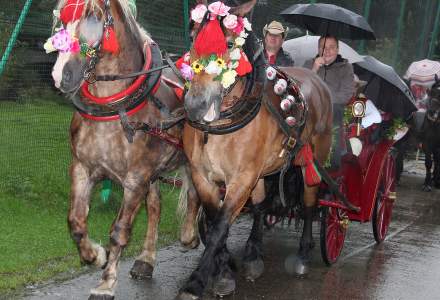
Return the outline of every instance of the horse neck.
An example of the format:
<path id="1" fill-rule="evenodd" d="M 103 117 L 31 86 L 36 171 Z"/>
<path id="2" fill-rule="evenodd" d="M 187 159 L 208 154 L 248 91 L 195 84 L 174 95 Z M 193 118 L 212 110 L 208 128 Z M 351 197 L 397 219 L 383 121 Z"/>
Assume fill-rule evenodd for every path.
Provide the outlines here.
<path id="1" fill-rule="evenodd" d="M 106 52 L 96 65 L 95 70 L 97 75 L 112 75 L 117 74 L 121 75 L 128 74 L 139 71 L 142 69 L 144 62 L 143 45 L 140 43 L 138 38 L 119 21 L 115 21 L 115 30 L 118 40 L 120 49 L 118 54 L 114 55 Z M 125 79 L 127 80 L 107 81 L 99 81 L 92 85 L 90 89 L 93 94 L 99 97 L 107 97 L 126 89 L 136 78 Z"/>

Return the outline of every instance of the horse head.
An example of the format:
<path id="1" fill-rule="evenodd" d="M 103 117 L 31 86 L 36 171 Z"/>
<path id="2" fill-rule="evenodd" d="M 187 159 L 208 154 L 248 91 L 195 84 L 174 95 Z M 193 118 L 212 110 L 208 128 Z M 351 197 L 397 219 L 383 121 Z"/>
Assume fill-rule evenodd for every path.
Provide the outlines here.
<path id="1" fill-rule="evenodd" d="M 435 82 L 429 91 L 429 100 L 427 110 L 427 114 L 430 119 L 437 122 L 440 120 L 440 80 L 436 74 L 435 77 Z"/>
<path id="2" fill-rule="evenodd" d="M 223 97 L 231 91 L 239 78 L 251 72 L 252 66 L 248 59 L 252 58 L 244 52 L 251 25 L 245 16 L 249 13 L 257 1 L 253 0 L 236 7 L 229 7 L 222 1 L 217 1 L 207 5 L 206 1 L 199 0 L 197 5 L 191 12 L 191 18 L 194 23 L 192 34 L 194 41 L 190 50 L 188 70 L 191 75 L 190 87 L 185 97 L 185 110 L 189 119 L 194 122 L 209 123 L 219 119 Z"/>
<path id="3" fill-rule="evenodd" d="M 124 69 L 137 68 L 131 65 L 142 65 L 142 48 L 141 35 L 128 1 L 92 0 L 77 1 L 73 0 L 60 0 L 55 11 L 54 28 L 61 24 L 59 28 L 55 29 L 55 34 L 49 38 L 45 45 L 46 52 L 58 51 L 58 56 L 52 72 L 52 76 L 56 87 L 65 93 L 75 93 L 85 80 L 93 84 L 93 75 L 100 70 L 104 72 L 117 72 Z M 128 57 L 127 50 L 132 52 L 131 58 L 126 62 L 126 66 L 117 63 L 117 58 Z"/>

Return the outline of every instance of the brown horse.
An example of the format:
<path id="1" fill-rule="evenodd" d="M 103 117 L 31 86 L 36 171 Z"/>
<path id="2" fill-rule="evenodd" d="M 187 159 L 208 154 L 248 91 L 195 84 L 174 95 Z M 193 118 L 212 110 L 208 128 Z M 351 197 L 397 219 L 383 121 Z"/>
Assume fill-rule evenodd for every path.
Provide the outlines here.
<path id="1" fill-rule="evenodd" d="M 204 249 L 199 265 L 181 290 L 179 297 L 183 299 L 201 298 L 209 277 L 214 276 L 214 294 L 223 295 L 231 293 L 235 288 L 235 282 L 230 263 L 230 256 L 225 244 L 229 228 L 250 198 L 254 205 L 264 200 L 264 176 L 278 171 L 288 162 L 285 154 L 281 155 L 287 138 L 281 129 L 279 123 L 269 110 L 267 105 L 262 105 L 255 117 L 245 126 L 238 130 L 220 135 L 210 134 L 210 129 L 225 122 L 220 118 L 222 106 L 226 103 L 236 103 L 237 99 L 246 97 L 246 101 L 256 101 L 244 91 L 249 84 L 250 77 L 237 77 L 236 82 L 226 90 L 216 74 L 210 74 L 202 71 L 195 73 L 185 99 L 185 109 L 189 122 L 185 125 L 183 138 L 185 153 L 190 161 L 193 181 L 202 203 L 206 217 L 207 229 Z M 292 138 L 298 142 L 311 145 L 314 157 L 322 165 L 330 152 L 332 115 L 330 93 L 327 87 L 318 76 L 308 70 L 300 68 L 282 68 L 281 71 L 297 81 L 303 95 L 308 111 L 304 126 Z M 312 221 L 317 202 L 318 185 L 312 186 L 304 185 L 304 227 L 299 250 L 294 267 L 298 273 L 305 273 L 310 260 L 310 253 L 313 246 L 312 233 Z M 251 235 L 246 246 L 245 257 L 249 278 L 254 279 L 262 273 L 263 267 L 261 256 L 261 217 L 255 219 Z M 196 25 L 194 34 L 195 40 L 212 19 L 218 18 L 225 34 L 226 42 L 228 48 L 222 57 L 227 64 L 230 60 L 234 39 L 231 31 L 225 28 L 223 18 L 216 16 L 209 18 L 205 15 L 202 22 Z M 280 97 L 275 94 L 273 82 L 266 82 L 261 95 L 263 103 L 271 101 L 280 101 Z M 238 16 L 245 16 L 257 2 L 254 0 L 230 9 L 229 13 Z M 197 68 L 197 63 L 208 60 L 193 46 L 190 52 L 190 62 Z M 225 195 L 222 200 L 218 188 L 223 183 L 226 187 Z M 246 53 L 249 58 L 254 57 L 253 53 Z M 257 87 L 250 94 L 258 94 Z M 205 0 L 198 3 L 207 5 Z M 244 46 L 245 50 L 253 48 Z"/>
<path id="2" fill-rule="evenodd" d="M 187 172 L 189 168 L 183 151 L 177 145 L 182 133 L 182 126 L 174 126 L 166 132 L 154 127 L 172 111 L 182 105 L 174 90 L 175 84 L 170 86 L 170 82 L 179 80 L 169 69 L 122 80 L 85 83 L 84 74 L 96 73 L 97 80 L 111 74 L 126 74 L 159 67 L 163 63 L 157 45 L 137 23 L 129 8 L 128 1 L 117 1 L 85 0 L 84 7 L 77 7 L 78 15 L 64 11 L 65 27 L 70 36 L 80 37 L 81 50 L 60 51 L 52 74 L 57 87 L 66 94 L 76 94 L 81 86 L 81 95 L 71 96 L 78 111 L 74 113 L 70 129 L 72 160 L 70 168 L 71 185 L 70 206 L 68 221 L 72 237 L 76 244 L 82 261 L 104 268 L 101 282 L 91 293 L 90 299 L 113 299 L 117 280 L 117 266 L 123 249 L 128 243 L 133 221 L 144 199 L 148 216 L 148 227 L 142 253 L 138 256 L 130 273 L 135 278 L 151 278 L 156 259 L 156 246 L 160 213 L 160 196 L 157 180 L 160 174 L 182 167 L 184 180 L 183 197 L 187 199 L 187 214 L 181 232 L 181 242 L 188 247 L 198 246 L 198 237 L 194 226 L 200 202 Z M 106 177 L 123 186 L 124 194 L 120 210 L 111 227 L 109 247 L 105 249 L 89 238 L 87 224 L 90 196 L 93 187 Z M 111 42 L 119 47 L 118 51 L 104 51 L 104 42 L 110 30 L 116 34 Z M 67 1 L 60 1 L 57 9 L 64 9 Z M 136 132 L 136 124 L 143 127 L 144 131 Z"/>

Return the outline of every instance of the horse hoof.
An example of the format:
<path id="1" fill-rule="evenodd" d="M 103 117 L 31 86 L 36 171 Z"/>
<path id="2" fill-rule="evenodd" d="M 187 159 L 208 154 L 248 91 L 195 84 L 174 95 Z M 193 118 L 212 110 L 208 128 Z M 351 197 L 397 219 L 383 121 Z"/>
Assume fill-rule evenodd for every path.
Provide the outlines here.
<path id="1" fill-rule="evenodd" d="M 285 261 L 284 265 L 287 273 L 291 275 L 295 275 L 301 277 L 307 275 L 309 272 L 310 267 L 309 266 L 309 262 L 295 255 L 289 255 L 285 260 Z"/>
<path id="2" fill-rule="evenodd" d="M 429 185 L 423 185 L 422 190 L 422 191 L 427 192 L 431 192 L 432 191 L 432 187 Z"/>
<path id="3" fill-rule="evenodd" d="M 181 242 L 182 246 L 186 249 L 194 249 L 198 247 L 200 243 L 200 239 L 199 238 L 195 238 L 193 239 L 189 242 L 183 242 L 183 241 Z"/>
<path id="4" fill-rule="evenodd" d="M 180 292 L 175 298 L 175 300 L 196 300 L 200 299 L 200 297 L 187 292 Z"/>
<path id="5" fill-rule="evenodd" d="M 130 274 L 133 279 L 143 280 L 152 278 L 154 267 L 149 264 L 146 262 L 140 260 L 136 260 L 133 266 L 130 271 Z"/>
<path id="6" fill-rule="evenodd" d="M 248 280 L 253 282 L 254 281 L 262 275 L 264 271 L 264 263 L 262 259 L 258 257 L 258 259 L 251 261 L 245 262 L 243 263 L 244 273 L 244 277 Z"/>
<path id="7" fill-rule="evenodd" d="M 89 300 L 114 300 L 114 295 L 104 294 L 91 294 L 88 299 Z"/>
<path id="8" fill-rule="evenodd" d="M 213 285 L 213 291 L 214 295 L 220 297 L 227 296 L 231 294 L 235 291 L 236 287 L 236 284 L 235 279 L 231 278 L 223 277 L 217 279 Z"/>

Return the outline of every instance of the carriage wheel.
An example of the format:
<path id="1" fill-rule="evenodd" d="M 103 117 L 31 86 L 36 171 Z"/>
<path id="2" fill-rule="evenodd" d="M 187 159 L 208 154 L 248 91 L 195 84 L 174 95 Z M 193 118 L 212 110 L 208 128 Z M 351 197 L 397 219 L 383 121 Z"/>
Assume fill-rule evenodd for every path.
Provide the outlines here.
<path id="1" fill-rule="evenodd" d="M 344 211 L 336 208 L 328 207 L 323 207 L 321 211 L 320 245 L 321 249 L 321 255 L 325 263 L 329 266 L 336 262 L 341 252 L 344 245 L 345 237 L 349 219 L 347 217 Z"/>
<path id="2" fill-rule="evenodd" d="M 382 242 L 385 238 L 390 224 L 393 206 L 396 198 L 395 185 L 396 180 L 395 165 L 395 159 L 391 152 L 389 152 L 383 166 L 378 188 L 376 195 L 376 200 L 373 215 L 372 224 L 374 237 L 377 243 Z"/>

